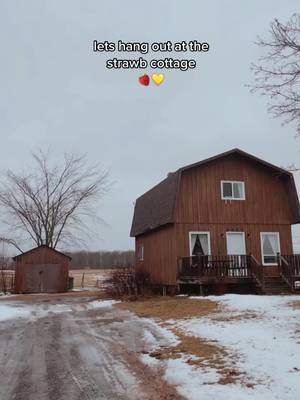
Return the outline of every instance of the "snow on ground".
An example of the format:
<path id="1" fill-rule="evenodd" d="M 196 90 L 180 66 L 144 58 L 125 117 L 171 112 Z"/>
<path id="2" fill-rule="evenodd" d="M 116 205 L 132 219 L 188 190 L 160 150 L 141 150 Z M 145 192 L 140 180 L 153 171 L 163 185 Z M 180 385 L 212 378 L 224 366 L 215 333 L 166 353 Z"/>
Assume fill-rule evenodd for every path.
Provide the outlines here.
<path id="1" fill-rule="evenodd" d="M 180 321 L 170 321 L 173 327 L 181 328 L 187 334 L 202 338 L 224 347 L 233 355 L 237 356 L 234 368 L 246 374 L 246 378 L 250 385 L 246 385 L 244 381 L 224 385 L 219 383 L 220 373 L 212 367 L 202 368 L 187 364 L 184 357 L 174 360 L 165 361 L 167 380 L 172 384 L 178 385 L 179 392 L 189 400 L 198 400 L 201 393 L 201 400 L 244 400 L 248 399 L 263 400 L 295 400 L 300 398 L 300 309 L 294 309 L 287 304 L 300 298 L 296 296 L 268 296 L 246 295 L 225 295 L 223 296 L 212 296 L 205 298 L 221 303 L 226 310 L 208 317 L 196 318 Z"/>
<path id="2" fill-rule="evenodd" d="M 31 314 L 31 310 L 23 307 L 21 306 L 15 306 L 13 307 L 9 305 L 1 304 L 0 307 L 0 321 L 22 318 L 28 318 Z"/>
<path id="3" fill-rule="evenodd" d="M 82 311 L 91 309 L 110 308 L 118 301 L 110 300 L 96 300 L 87 303 L 81 304 L 71 304 L 73 305 L 65 304 L 51 304 L 47 303 L 47 308 L 44 307 L 44 304 L 36 304 L 32 305 L 24 303 L 14 302 L 0 302 L 0 321 L 3 321 L 22 318 L 27 319 L 43 318 L 50 314 L 59 314 L 69 312 L 71 312 L 75 309 Z"/>
<path id="4" fill-rule="evenodd" d="M 141 319 L 137 317 L 144 325 L 144 333 L 143 338 L 145 343 L 147 347 L 147 353 L 140 355 L 140 360 L 147 365 L 155 367 L 155 366 L 159 367 L 160 363 L 161 362 L 154 357 L 151 357 L 148 353 L 154 351 L 158 348 L 158 344 L 163 347 L 168 347 L 175 346 L 181 342 L 174 333 L 168 329 L 159 325 L 151 319 L 145 318 Z"/>
<path id="5" fill-rule="evenodd" d="M 147 345 L 148 351 L 153 351 L 157 349 L 158 341 L 160 346 L 175 346 L 181 342 L 174 333 L 168 329 L 159 325 L 152 320 L 147 318 L 142 319 L 145 327 L 144 332 L 144 340 Z M 153 332 L 155 332 L 155 337 L 153 333 Z"/>
<path id="6" fill-rule="evenodd" d="M 2 298 L 6 297 L 11 296 L 11 293 L 9 292 L 5 293 L 1 291 L 0 292 L 0 297 Z"/>
<path id="7" fill-rule="evenodd" d="M 101 308 L 105 308 L 109 307 L 110 308 L 115 304 L 120 302 L 121 301 L 111 300 L 96 300 L 89 303 L 89 308 L 97 309 Z"/>
<path id="8" fill-rule="evenodd" d="M 231 360 L 235 359 L 234 369 L 242 372 L 242 380 L 223 385 L 217 382 L 222 378 L 221 371 L 211 366 L 194 366 L 185 362 L 192 357 L 185 355 L 178 359 L 158 360 L 146 354 L 141 355 L 142 361 L 154 367 L 164 365 L 166 369 L 165 375 L 168 382 L 177 386 L 179 392 L 189 400 L 207 400 L 295 400 L 300 398 L 300 309 L 294 309 L 287 304 L 300 298 L 296 296 L 266 296 L 226 295 L 224 296 L 211 296 L 206 298 L 220 303 L 224 309 L 217 313 L 205 317 L 174 321 L 169 321 L 169 327 L 181 329 L 187 334 L 211 341 L 215 344 L 225 347 L 230 353 L 227 366 L 231 367 Z M 33 319 L 45 317 L 51 313 L 56 313 L 70 312 L 75 309 L 79 311 L 113 307 L 115 301 L 105 300 L 95 300 L 90 302 L 78 304 L 48 304 L 46 309 L 44 304 L 27 304 L 16 302 L 0 301 L 0 321 L 11 320 L 21 318 Z M 178 345 L 178 339 L 171 330 L 165 326 L 161 326 L 151 319 L 140 319 L 136 317 L 144 327 L 144 339 L 151 352 L 159 346 L 174 346 Z"/>

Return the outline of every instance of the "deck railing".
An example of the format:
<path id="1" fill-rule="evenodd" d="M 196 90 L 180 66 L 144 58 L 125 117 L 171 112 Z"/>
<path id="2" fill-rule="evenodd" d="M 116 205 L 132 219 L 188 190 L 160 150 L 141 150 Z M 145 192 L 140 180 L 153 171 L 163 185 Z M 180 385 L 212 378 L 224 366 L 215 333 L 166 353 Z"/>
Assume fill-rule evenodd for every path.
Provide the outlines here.
<path id="1" fill-rule="evenodd" d="M 251 267 L 251 256 L 245 255 L 228 255 L 222 256 L 208 255 L 200 256 L 180 257 L 178 260 L 178 278 L 188 277 L 192 278 L 211 277 L 218 278 L 233 277 L 240 278 L 252 276 Z"/>
<path id="2" fill-rule="evenodd" d="M 278 254 L 278 263 L 280 275 L 293 290 L 295 287 L 295 283 L 296 281 L 300 281 L 300 256 L 299 254 L 291 255 L 282 255 Z"/>
<path id="3" fill-rule="evenodd" d="M 178 257 L 178 279 L 209 278 L 214 278 L 218 279 L 227 278 L 253 278 L 258 286 L 264 290 L 264 267 L 251 255 L 226 255 L 222 256 L 207 255 L 203 256 Z M 278 254 L 277 261 L 280 275 L 292 289 L 300 289 L 300 284 L 295 286 L 295 282 L 300 281 L 300 254 L 290 255 L 282 255 Z"/>
<path id="4" fill-rule="evenodd" d="M 264 271 L 262 266 L 252 254 L 250 257 L 250 267 L 252 276 L 255 280 L 259 287 L 260 286 L 263 290 L 264 286 Z"/>

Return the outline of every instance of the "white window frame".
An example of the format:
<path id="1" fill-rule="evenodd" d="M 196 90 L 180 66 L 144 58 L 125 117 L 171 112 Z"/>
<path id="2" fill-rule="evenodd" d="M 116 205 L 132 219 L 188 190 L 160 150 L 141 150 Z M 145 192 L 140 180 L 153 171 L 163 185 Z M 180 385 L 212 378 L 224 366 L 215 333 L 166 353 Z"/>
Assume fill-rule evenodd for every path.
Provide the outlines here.
<path id="1" fill-rule="evenodd" d="M 276 235 L 277 237 L 278 243 L 278 247 L 279 253 L 281 253 L 280 240 L 280 236 L 279 232 L 260 232 L 261 250 L 262 265 L 265 266 L 277 266 L 278 264 L 277 262 L 273 263 L 265 263 L 264 261 L 264 257 L 269 255 L 265 255 L 263 251 L 263 235 Z M 277 254 L 276 255 L 277 257 Z"/>
<path id="2" fill-rule="evenodd" d="M 225 180 L 221 180 L 221 196 L 222 200 L 227 200 L 242 201 L 246 199 L 245 192 L 245 182 L 243 181 L 237 181 Z M 241 183 L 243 188 L 243 197 L 239 198 L 237 198 L 233 197 L 233 184 L 235 183 Z M 223 183 L 231 183 L 232 185 L 232 197 L 227 197 L 223 195 Z"/>
<path id="3" fill-rule="evenodd" d="M 189 248 L 190 256 L 192 256 L 192 250 L 193 252 L 192 245 L 192 235 L 195 234 L 195 235 L 200 234 L 206 234 L 208 238 L 208 255 L 211 255 L 211 247 L 210 232 L 208 231 L 190 231 L 189 234 Z"/>
<path id="4" fill-rule="evenodd" d="M 142 243 L 140 244 L 139 244 L 138 248 L 138 252 L 137 257 L 138 261 L 144 261 L 144 244 Z"/>
<path id="5" fill-rule="evenodd" d="M 228 252 L 228 233 L 229 235 L 232 234 L 239 234 L 241 235 L 242 233 L 244 245 L 244 254 L 235 254 L 238 255 L 246 255 L 247 253 L 246 241 L 245 232 L 241 231 L 226 231 L 226 247 L 227 255 L 229 255 Z"/>

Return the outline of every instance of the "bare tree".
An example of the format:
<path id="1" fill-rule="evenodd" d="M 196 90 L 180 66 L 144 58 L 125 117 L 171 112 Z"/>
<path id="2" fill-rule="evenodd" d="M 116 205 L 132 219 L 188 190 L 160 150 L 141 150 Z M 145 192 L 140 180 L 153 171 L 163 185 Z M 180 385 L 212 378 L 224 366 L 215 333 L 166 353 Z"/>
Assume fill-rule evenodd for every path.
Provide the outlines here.
<path id="1" fill-rule="evenodd" d="M 59 242 L 67 243 L 73 243 L 83 237 L 82 231 L 87 234 L 87 218 L 94 218 L 97 214 L 95 207 L 97 201 L 108 189 L 108 172 L 103 172 L 96 166 L 88 166 L 86 156 L 69 155 L 65 154 L 64 161 L 61 166 L 52 166 L 49 153 L 40 151 L 32 154 L 33 162 L 30 173 L 15 173 L 9 170 L 5 174 L 0 187 L 0 201 L 5 217 L 5 222 L 9 227 L 11 233 L 8 237 L 3 234 L 0 240 L 13 245 L 21 250 L 18 238 L 29 239 L 37 245 L 45 244 L 55 249 Z"/>
<path id="2" fill-rule="evenodd" d="M 2 293 L 6 294 L 10 291 L 14 289 L 14 273 L 10 270 L 12 266 L 9 257 L 5 255 L 4 247 L 3 243 L 2 252 L 0 255 L 0 295 L 2 291 Z"/>
<path id="3" fill-rule="evenodd" d="M 294 14 L 285 25 L 276 19 L 270 24 L 270 39 L 266 40 L 259 38 L 257 43 L 266 53 L 259 59 L 258 64 L 252 64 L 252 69 L 255 75 L 255 79 L 254 84 L 250 86 L 253 92 L 259 91 L 262 95 L 266 95 L 270 97 L 269 111 L 276 117 L 282 117 L 284 123 L 296 122 L 297 126 L 298 134 L 300 134 L 300 14 Z"/>
<path id="4" fill-rule="evenodd" d="M 7 274 L 6 269 L 7 271 L 7 266 L 6 261 L 3 255 L 0 255 L 0 293 L 2 292 L 7 295 L 8 289 Z"/>

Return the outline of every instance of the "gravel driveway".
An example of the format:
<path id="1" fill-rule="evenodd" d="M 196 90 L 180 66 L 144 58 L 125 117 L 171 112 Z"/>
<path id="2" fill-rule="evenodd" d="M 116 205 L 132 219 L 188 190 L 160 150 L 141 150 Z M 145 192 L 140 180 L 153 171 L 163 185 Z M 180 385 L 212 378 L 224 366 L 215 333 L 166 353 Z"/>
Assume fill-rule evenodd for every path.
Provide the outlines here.
<path id="1" fill-rule="evenodd" d="M 163 371 L 150 369 L 140 362 L 139 356 L 147 347 L 145 340 L 145 329 L 159 341 L 166 340 L 155 326 L 146 320 L 142 320 L 125 311 L 107 306 L 97 308 L 86 298 L 45 297 L 34 302 L 6 301 L 0 300 L 0 307 L 17 314 L 10 319 L 0 320 L 0 400 L 54 400 L 135 399 L 179 399 L 175 388 L 168 386 L 162 378 Z"/>

